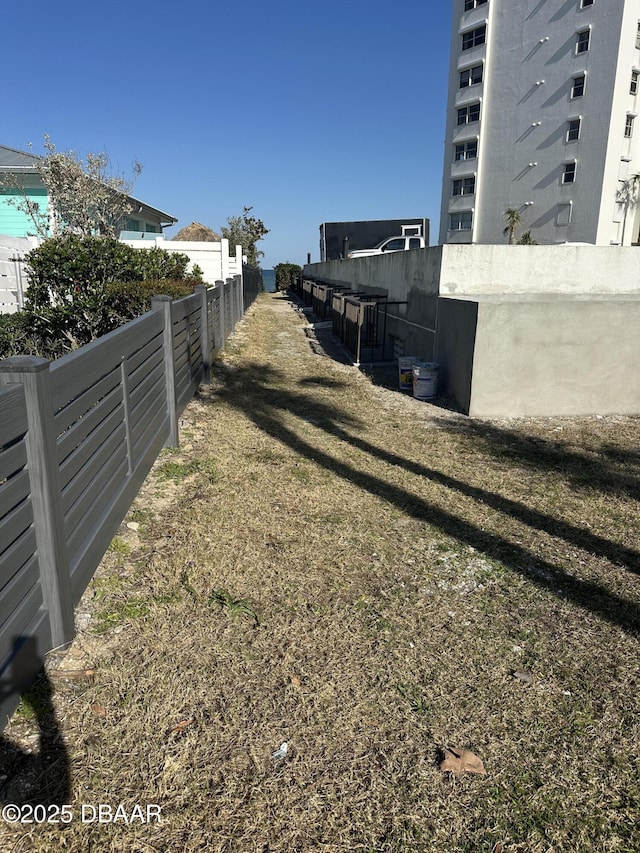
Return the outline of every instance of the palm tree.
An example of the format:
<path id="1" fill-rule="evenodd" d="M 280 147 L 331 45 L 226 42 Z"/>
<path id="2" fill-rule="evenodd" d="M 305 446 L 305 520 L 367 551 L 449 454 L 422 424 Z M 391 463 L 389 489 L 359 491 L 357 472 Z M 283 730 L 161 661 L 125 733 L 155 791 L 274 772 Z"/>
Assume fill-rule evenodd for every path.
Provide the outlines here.
<path id="1" fill-rule="evenodd" d="M 508 241 L 510 245 L 514 245 L 516 243 L 515 232 L 517 227 L 523 223 L 522 217 L 518 209 L 510 207 L 505 210 L 503 214 L 507 224 L 503 230 L 503 234 L 508 237 Z"/>
<path id="2" fill-rule="evenodd" d="M 623 207 L 623 224 L 620 245 L 623 246 L 626 227 L 627 215 L 630 209 L 633 210 L 638 204 L 639 183 L 640 175 L 632 175 L 632 176 L 621 185 L 616 194 L 616 202 Z"/>
<path id="3" fill-rule="evenodd" d="M 532 237 L 530 229 L 523 232 L 516 242 L 517 242 L 517 245 L 537 245 L 537 241 Z"/>

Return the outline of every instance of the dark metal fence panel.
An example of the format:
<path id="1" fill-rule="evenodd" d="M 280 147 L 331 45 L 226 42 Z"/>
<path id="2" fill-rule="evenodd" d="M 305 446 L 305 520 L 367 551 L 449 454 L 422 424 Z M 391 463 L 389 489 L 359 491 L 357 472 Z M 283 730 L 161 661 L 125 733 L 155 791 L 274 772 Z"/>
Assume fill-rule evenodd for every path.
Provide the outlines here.
<path id="1" fill-rule="evenodd" d="M 263 282 L 261 270 L 247 265 L 243 265 L 242 281 L 243 295 L 243 308 L 245 312 L 254 301 L 259 293 L 263 291 Z"/>
<path id="2" fill-rule="evenodd" d="M 302 298 L 306 306 L 311 306 L 312 302 L 313 280 L 303 279 L 302 284 Z"/>

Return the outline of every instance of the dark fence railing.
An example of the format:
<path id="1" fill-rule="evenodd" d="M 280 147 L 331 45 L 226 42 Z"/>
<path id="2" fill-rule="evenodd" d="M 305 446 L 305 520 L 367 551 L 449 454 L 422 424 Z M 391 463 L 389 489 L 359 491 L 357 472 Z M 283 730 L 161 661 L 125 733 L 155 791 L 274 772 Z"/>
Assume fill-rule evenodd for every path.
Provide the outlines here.
<path id="1" fill-rule="evenodd" d="M 243 306 L 245 311 L 253 302 L 259 293 L 263 291 L 264 287 L 263 282 L 262 273 L 260 269 L 243 264 Z"/>

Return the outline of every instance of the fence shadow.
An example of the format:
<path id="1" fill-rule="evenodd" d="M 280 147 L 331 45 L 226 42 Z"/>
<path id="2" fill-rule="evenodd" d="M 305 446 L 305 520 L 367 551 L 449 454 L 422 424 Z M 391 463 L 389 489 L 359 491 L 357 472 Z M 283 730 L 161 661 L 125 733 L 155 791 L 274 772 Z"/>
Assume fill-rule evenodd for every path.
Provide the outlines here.
<path id="1" fill-rule="evenodd" d="M 580 579 L 534 553 L 522 544 L 511 542 L 496 532 L 488 531 L 379 476 L 360 470 L 351 463 L 337 460 L 285 424 L 284 415 L 289 413 L 312 423 L 326 432 L 383 462 L 399 466 L 488 504 L 532 527 L 566 539 L 580 547 L 592 549 L 611 560 L 621 561 L 635 572 L 640 565 L 640 554 L 560 520 L 531 509 L 525 505 L 456 479 L 375 446 L 347 432 L 345 427 L 358 428 L 357 419 L 303 392 L 294 392 L 284 389 L 284 380 L 276 369 L 264 364 L 250 364 L 225 373 L 215 396 L 242 412 L 260 429 L 296 452 L 356 486 L 393 504 L 409 516 L 435 526 L 448 535 L 484 554 L 557 596 L 635 634 L 640 626 L 640 608 L 607 588 L 604 584 Z"/>
<path id="2" fill-rule="evenodd" d="M 19 637 L 14 640 L 11 657 L 0 678 L 0 702 L 17 693 L 22 695 L 24 707 L 35 719 L 38 729 L 38 747 L 34 752 L 23 749 L 4 736 L 0 736 L 0 803 L 22 806 L 26 804 L 48 806 L 69 803 L 71 791 L 70 766 L 68 754 L 57 720 L 52 698 L 52 686 L 44 670 L 43 661 L 38 652 L 35 637 Z"/>

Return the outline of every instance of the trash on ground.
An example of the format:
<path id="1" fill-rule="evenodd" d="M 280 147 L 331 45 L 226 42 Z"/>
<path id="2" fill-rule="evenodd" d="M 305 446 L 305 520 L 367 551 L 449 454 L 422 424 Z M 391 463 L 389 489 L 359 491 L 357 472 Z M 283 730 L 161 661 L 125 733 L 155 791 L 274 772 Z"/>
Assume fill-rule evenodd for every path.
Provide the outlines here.
<path id="1" fill-rule="evenodd" d="M 442 772 L 452 772 L 456 777 L 460 777 L 462 773 L 467 772 L 486 775 L 486 772 L 482 760 L 470 750 L 454 748 L 444 748 L 444 759 L 439 766 Z"/>
<path id="2" fill-rule="evenodd" d="M 532 676 L 528 671 L 518 669 L 513 672 L 513 676 L 520 681 L 526 684 L 531 684 L 533 680 Z"/>
<path id="3" fill-rule="evenodd" d="M 288 749 L 288 742 L 283 742 L 279 748 L 279 749 L 274 752 L 271 756 L 273 760 L 279 760 L 283 758 L 287 755 Z"/>

